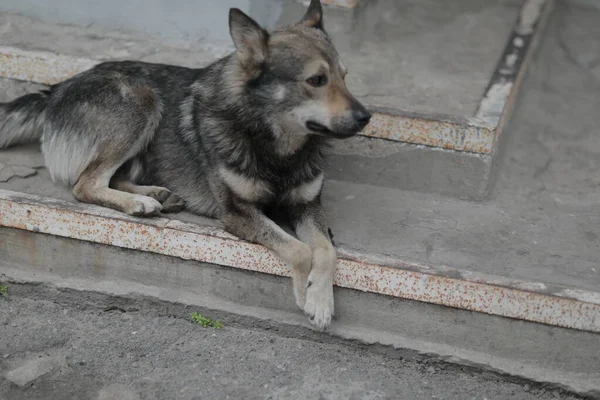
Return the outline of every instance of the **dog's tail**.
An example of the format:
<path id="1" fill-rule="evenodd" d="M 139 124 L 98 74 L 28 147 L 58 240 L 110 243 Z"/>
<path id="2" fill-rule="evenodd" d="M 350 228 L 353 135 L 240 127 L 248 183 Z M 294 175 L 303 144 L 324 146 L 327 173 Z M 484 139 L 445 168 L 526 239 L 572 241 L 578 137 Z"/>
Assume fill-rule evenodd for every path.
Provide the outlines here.
<path id="1" fill-rule="evenodd" d="M 48 101 L 49 90 L 40 92 L 28 94 L 18 98 L 11 102 L 7 103 L 0 103 L 0 149 L 6 148 L 14 145 L 21 144 L 30 143 L 40 139 L 43 132 L 43 123 L 45 111 Z"/>

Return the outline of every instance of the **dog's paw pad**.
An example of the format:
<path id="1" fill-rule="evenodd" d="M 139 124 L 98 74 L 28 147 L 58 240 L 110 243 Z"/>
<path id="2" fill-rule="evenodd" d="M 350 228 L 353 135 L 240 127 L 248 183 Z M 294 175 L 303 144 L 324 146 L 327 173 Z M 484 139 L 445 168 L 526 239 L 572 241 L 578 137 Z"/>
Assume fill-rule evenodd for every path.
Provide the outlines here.
<path id="1" fill-rule="evenodd" d="M 313 325 L 319 329 L 324 330 L 329 326 L 333 317 L 334 309 L 333 290 L 332 286 L 324 287 L 317 291 L 314 284 L 307 291 L 306 301 L 304 307 L 304 311 L 311 321 Z"/>
<path id="2" fill-rule="evenodd" d="M 160 187 L 153 187 L 146 195 L 156 200 L 161 203 L 165 202 L 171 195 L 171 193 L 168 189 Z"/>
<path id="3" fill-rule="evenodd" d="M 303 309 L 305 305 L 306 299 L 306 295 L 299 292 L 295 292 L 294 294 L 295 302 L 296 300 L 296 305 L 301 309 Z"/>
<path id="4" fill-rule="evenodd" d="M 134 198 L 131 203 L 127 212 L 129 214 L 135 216 L 151 216 L 156 215 L 162 210 L 162 205 L 156 200 L 150 197 L 144 196 L 139 195 Z"/>

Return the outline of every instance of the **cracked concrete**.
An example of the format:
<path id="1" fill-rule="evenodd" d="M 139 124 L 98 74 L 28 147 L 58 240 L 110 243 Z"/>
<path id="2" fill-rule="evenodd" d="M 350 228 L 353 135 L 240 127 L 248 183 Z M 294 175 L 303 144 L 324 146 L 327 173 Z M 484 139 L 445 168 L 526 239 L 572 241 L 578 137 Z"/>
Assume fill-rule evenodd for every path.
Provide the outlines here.
<path id="1" fill-rule="evenodd" d="M 7 182 L 11 179 L 15 177 L 22 178 L 27 178 L 36 174 L 36 170 L 24 166 L 16 165 L 8 165 L 0 162 L 0 182 Z"/>

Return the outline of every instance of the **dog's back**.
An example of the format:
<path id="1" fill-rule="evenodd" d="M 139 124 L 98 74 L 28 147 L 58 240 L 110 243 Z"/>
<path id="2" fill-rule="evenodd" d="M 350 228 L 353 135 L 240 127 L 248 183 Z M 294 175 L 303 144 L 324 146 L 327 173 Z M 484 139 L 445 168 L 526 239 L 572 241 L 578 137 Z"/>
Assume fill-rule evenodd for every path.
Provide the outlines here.
<path id="1" fill-rule="evenodd" d="M 101 153 L 112 153 L 114 158 L 126 157 L 123 162 L 142 152 L 153 138 L 167 106 L 172 114 L 185 92 L 185 88 L 193 81 L 196 71 L 184 68 L 136 62 L 107 62 L 41 92 L 29 94 L 5 104 L 0 104 L 0 148 L 41 140 L 47 168 L 55 181 L 71 186 L 75 184 L 85 169 L 93 162 L 101 162 Z"/>

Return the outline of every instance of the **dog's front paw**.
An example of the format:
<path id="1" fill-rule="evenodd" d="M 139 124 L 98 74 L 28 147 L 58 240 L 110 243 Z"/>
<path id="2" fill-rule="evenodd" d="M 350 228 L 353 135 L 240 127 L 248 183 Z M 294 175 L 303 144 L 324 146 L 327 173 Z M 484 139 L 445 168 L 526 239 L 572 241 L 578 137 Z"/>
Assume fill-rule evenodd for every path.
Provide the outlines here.
<path id="1" fill-rule="evenodd" d="M 131 215 L 136 216 L 153 216 L 159 214 L 163 206 L 156 200 L 150 197 L 142 195 L 135 195 L 127 205 L 125 212 Z"/>
<path id="2" fill-rule="evenodd" d="M 310 247 L 302 243 L 298 242 L 295 246 L 289 246 L 282 257 L 287 261 L 291 268 L 292 279 L 293 283 L 293 289 L 296 303 L 302 310 L 305 304 L 307 281 L 309 274 L 311 270 L 312 254 Z"/>
<path id="3" fill-rule="evenodd" d="M 330 280 L 320 281 L 314 281 L 309 275 L 308 282 L 308 286 L 306 294 L 306 299 L 304 307 L 304 312 L 307 314 L 313 325 L 322 330 L 326 329 L 330 325 L 334 312 L 333 284 Z"/>

